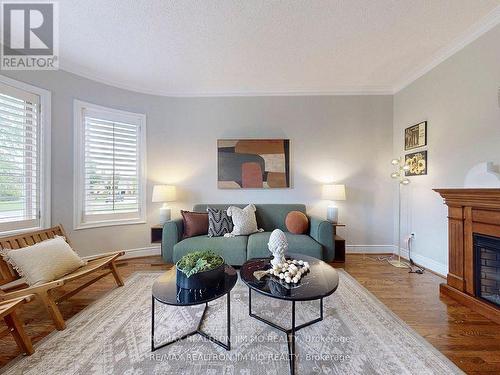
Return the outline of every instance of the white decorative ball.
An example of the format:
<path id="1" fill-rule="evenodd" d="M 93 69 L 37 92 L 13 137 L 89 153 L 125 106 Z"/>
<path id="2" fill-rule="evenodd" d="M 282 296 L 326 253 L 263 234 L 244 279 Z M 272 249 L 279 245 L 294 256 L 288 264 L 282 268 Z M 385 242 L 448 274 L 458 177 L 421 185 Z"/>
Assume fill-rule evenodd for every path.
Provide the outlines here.
<path id="1" fill-rule="evenodd" d="M 298 277 L 294 277 L 292 280 L 293 283 L 298 283 L 299 282 L 299 278 Z"/>
<path id="2" fill-rule="evenodd" d="M 303 265 L 305 263 L 301 260 L 299 260 L 298 263 L 299 265 Z"/>
<path id="3" fill-rule="evenodd" d="M 279 276 L 280 279 L 284 279 L 285 277 L 286 276 L 282 273 L 280 273 Z"/>
<path id="4" fill-rule="evenodd" d="M 288 275 L 286 278 L 285 276 L 285 281 L 286 283 L 290 283 L 291 281 L 291 279 Z"/>

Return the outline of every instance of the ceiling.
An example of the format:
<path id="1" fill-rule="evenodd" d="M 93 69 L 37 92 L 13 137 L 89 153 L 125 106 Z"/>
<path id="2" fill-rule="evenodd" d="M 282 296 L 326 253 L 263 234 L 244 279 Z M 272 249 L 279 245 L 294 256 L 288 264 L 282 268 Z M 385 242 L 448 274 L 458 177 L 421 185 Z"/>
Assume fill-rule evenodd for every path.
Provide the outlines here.
<path id="1" fill-rule="evenodd" d="M 65 0 L 59 2 L 60 67 L 67 71 L 116 86 L 152 94 L 178 96 L 243 95 L 393 93 L 427 71 L 488 29 L 500 22 L 500 0 L 226 0 Z"/>

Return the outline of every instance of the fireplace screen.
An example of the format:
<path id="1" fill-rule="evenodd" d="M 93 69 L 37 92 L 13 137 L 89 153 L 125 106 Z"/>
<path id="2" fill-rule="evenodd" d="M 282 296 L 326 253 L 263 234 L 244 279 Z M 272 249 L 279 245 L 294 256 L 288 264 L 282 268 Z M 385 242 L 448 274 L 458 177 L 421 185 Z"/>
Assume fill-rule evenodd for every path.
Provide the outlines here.
<path id="1" fill-rule="evenodd" d="M 475 276 L 475 284 L 476 296 L 488 301 L 500 307 L 500 238 L 476 234 L 474 234 L 475 264 L 476 269 Z"/>

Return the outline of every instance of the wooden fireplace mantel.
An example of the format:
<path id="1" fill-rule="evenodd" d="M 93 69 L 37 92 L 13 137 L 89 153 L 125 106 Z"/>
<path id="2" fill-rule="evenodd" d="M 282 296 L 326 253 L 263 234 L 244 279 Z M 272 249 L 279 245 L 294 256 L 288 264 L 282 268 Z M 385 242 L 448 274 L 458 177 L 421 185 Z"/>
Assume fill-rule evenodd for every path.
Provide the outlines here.
<path id="1" fill-rule="evenodd" d="M 446 295 L 455 299 L 500 324 L 500 309 L 493 305 L 477 297 L 475 291 L 475 277 L 473 238 L 474 233 L 500 237 L 500 189 L 433 189 L 444 198 L 445 203 L 448 207 L 448 220 L 449 254 L 447 284 L 441 284 L 440 291 L 442 295 Z"/>

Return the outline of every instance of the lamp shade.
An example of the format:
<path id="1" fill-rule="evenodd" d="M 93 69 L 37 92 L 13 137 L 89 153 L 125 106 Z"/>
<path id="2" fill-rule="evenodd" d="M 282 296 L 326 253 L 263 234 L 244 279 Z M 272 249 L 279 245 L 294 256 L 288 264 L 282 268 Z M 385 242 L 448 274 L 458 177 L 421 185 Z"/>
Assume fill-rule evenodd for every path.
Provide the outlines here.
<path id="1" fill-rule="evenodd" d="M 176 190 L 175 186 L 169 185 L 154 185 L 152 197 L 152 202 L 168 202 L 175 201 L 176 199 Z"/>
<path id="2" fill-rule="evenodd" d="M 329 184 L 323 186 L 322 198 L 325 200 L 338 201 L 342 200 L 346 200 L 346 198 L 345 185 L 341 184 Z"/>

